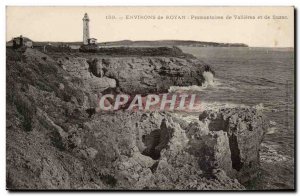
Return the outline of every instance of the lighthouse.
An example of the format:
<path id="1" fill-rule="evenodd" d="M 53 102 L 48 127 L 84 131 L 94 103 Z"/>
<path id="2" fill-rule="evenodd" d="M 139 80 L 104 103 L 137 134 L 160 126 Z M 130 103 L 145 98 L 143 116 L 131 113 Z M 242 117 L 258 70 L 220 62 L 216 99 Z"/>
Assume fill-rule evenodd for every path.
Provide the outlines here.
<path id="1" fill-rule="evenodd" d="M 87 13 L 85 13 L 85 14 L 82 20 L 83 20 L 83 43 L 84 45 L 88 45 L 89 43 L 90 36 L 89 33 L 89 21 L 90 21 Z"/>

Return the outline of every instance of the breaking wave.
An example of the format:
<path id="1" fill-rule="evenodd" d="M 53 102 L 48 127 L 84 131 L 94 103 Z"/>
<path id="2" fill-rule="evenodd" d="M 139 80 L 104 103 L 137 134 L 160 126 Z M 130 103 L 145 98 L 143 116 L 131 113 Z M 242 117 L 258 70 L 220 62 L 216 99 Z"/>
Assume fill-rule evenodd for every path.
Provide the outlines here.
<path id="1" fill-rule="evenodd" d="M 217 79 L 214 78 L 213 83 L 210 78 L 209 81 L 205 81 L 202 86 L 195 85 L 187 86 L 171 86 L 168 91 L 171 93 L 172 92 L 180 92 L 184 91 L 199 92 L 206 91 L 208 90 L 212 92 L 215 91 L 221 90 L 225 90 L 234 91 L 234 92 L 238 91 L 236 88 L 226 84 Z"/>
<path id="2" fill-rule="evenodd" d="M 169 92 L 192 91 L 203 91 L 210 87 L 216 87 L 219 83 L 216 82 L 214 76 L 211 72 L 207 71 L 206 71 L 202 74 L 205 80 L 203 84 L 200 86 L 196 85 L 188 86 L 172 86 L 169 88 Z"/>
<path id="3" fill-rule="evenodd" d="M 204 84 L 201 86 L 205 88 L 209 86 L 215 86 L 214 79 L 214 75 L 210 72 L 205 72 L 207 71 L 203 72 L 203 74 L 202 74 L 205 80 Z"/>

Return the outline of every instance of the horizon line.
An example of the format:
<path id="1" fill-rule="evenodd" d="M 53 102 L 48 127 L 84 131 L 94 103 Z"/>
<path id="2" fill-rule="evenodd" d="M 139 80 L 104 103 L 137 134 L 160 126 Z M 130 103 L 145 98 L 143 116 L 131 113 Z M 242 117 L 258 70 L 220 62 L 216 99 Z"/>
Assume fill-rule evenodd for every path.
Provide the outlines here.
<path id="1" fill-rule="evenodd" d="M 99 44 L 109 42 L 118 42 L 125 41 L 140 42 L 144 41 L 147 42 L 151 42 L 168 41 L 188 41 L 201 42 L 212 43 L 229 44 L 243 44 L 250 48 L 250 47 L 255 48 L 296 48 L 293 46 L 252 46 L 245 43 L 233 42 L 226 42 L 208 41 L 192 40 L 174 39 L 169 39 L 151 40 L 139 40 L 121 39 L 123 40 L 108 41 L 104 41 L 96 43 Z M 52 42 L 69 43 L 73 43 L 82 42 L 83 44 L 83 41 L 45 41 L 47 40 L 42 41 L 40 40 L 36 41 L 32 40 L 34 42 L 47 42 L 51 43 Z M 6 41 L 6 43 L 11 41 L 13 39 Z M 31 38 L 21 35 L 24 37 L 31 39 Z M 220 46 L 214 46 L 217 47 L 222 47 Z"/>

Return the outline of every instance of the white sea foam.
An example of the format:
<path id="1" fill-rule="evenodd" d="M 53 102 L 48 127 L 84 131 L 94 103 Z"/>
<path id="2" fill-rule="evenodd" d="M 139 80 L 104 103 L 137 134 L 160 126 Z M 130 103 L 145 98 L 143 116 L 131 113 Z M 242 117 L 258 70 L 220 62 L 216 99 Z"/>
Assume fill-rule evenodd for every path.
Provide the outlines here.
<path id="1" fill-rule="evenodd" d="M 266 134 L 270 135 L 268 134 L 273 134 L 277 132 L 278 130 L 276 126 L 278 124 L 274 121 L 270 120 L 269 123 L 269 127 L 266 133 Z"/>
<path id="2" fill-rule="evenodd" d="M 240 104 L 228 102 L 201 102 L 201 109 L 202 111 L 207 110 L 212 110 L 216 111 L 220 109 L 231 108 L 255 108 L 257 110 L 262 111 L 266 109 L 262 103 L 252 106 L 248 106 L 244 104 Z"/>
<path id="3" fill-rule="evenodd" d="M 201 86 L 193 85 L 191 86 L 171 86 L 168 91 L 171 93 L 171 92 L 175 92 L 190 91 L 203 91 L 205 88 Z"/>
<path id="4" fill-rule="evenodd" d="M 191 91 L 202 91 L 208 88 L 209 87 L 213 87 L 215 86 L 215 82 L 213 74 L 210 72 L 203 72 L 203 74 L 202 74 L 205 80 L 205 81 L 202 85 L 202 86 L 193 85 L 191 86 L 172 86 L 169 88 L 169 92 L 174 92 Z"/>
<path id="5" fill-rule="evenodd" d="M 273 126 L 276 126 L 278 124 L 274 121 L 270 120 L 269 124 Z"/>
<path id="6" fill-rule="evenodd" d="M 204 84 L 201 86 L 206 87 L 211 86 L 215 86 L 214 79 L 214 77 L 212 73 L 210 72 L 205 72 L 207 71 L 203 72 L 203 74 L 202 74 L 205 80 Z"/>
<path id="7" fill-rule="evenodd" d="M 270 127 L 269 129 L 268 127 L 266 134 L 269 135 L 273 134 L 277 132 L 277 128 L 275 127 Z"/>
<path id="8" fill-rule="evenodd" d="M 261 111 L 266 109 L 263 104 L 264 103 L 260 103 L 252 107 L 254 108 Z"/>
<path id="9" fill-rule="evenodd" d="M 226 102 L 201 102 L 201 107 L 202 111 L 207 110 L 212 110 L 216 111 L 220 109 L 227 108 L 246 108 L 250 107 L 243 104 L 239 104 Z"/>
<path id="10" fill-rule="evenodd" d="M 262 147 L 260 153 L 260 160 L 263 162 L 271 163 L 286 162 L 286 161 L 291 159 L 291 158 L 285 155 L 279 154 L 277 150 L 276 149 L 280 147 L 277 145 L 271 145 L 263 143 L 262 142 L 261 147 Z"/>

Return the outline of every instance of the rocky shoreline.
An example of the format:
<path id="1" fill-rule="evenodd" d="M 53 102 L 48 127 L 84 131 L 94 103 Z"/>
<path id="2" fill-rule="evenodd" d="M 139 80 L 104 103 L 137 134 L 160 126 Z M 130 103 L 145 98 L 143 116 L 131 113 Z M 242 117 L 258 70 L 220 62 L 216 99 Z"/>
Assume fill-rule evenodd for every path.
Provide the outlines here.
<path id="1" fill-rule="evenodd" d="M 199 118 L 191 122 L 186 121 L 173 113 L 165 112 L 150 112 L 146 113 L 121 111 L 115 112 L 102 112 L 89 115 L 85 110 L 96 107 L 97 93 L 122 92 L 129 94 L 166 93 L 171 86 L 202 85 L 205 81 L 203 75 L 203 71 L 212 71 L 208 65 L 195 58 L 170 56 L 121 56 L 116 57 L 98 54 L 76 53 L 51 53 L 45 54 L 35 49 L 27 49 L 23 52 L 7 49 L 7 189 L 79 189 L 156 190 L 246 190 L 245 185 L 258 176 L 260 144 L 267 129 L 266 119 L 260 111 L 250 108 L 241 108 L 221 109 L 217 111 L 206 111 L 198 114 Z"/>

